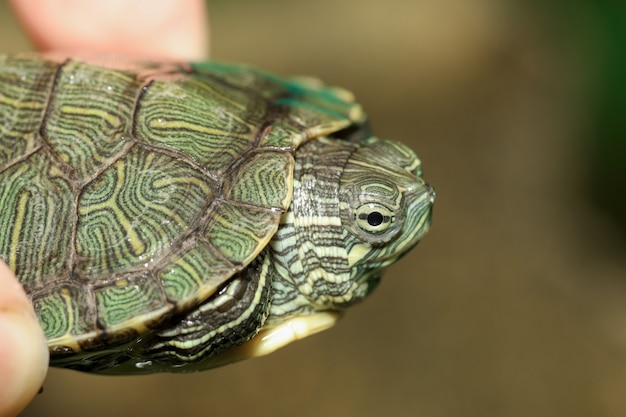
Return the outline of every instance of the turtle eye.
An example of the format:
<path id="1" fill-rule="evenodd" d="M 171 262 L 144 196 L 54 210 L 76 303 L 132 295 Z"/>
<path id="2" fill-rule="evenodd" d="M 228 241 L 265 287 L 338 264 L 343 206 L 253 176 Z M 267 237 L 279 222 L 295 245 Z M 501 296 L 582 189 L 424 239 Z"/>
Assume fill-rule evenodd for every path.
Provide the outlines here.
<path id="1" fill-rule="evenodd" d="M 379 235 L 388 230 L 395 221 L 395 213 L 383 205 L 375 203 L 368 203 L 362 205 L 355 210 L 355 221 L 358 227 L 363 231 L 370 234 Z"/>

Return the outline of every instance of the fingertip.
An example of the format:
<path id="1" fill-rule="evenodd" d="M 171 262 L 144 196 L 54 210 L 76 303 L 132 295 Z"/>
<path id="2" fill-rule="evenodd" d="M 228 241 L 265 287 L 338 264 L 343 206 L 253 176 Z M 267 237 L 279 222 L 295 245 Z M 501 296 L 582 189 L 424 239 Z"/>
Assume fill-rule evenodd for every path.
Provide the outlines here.
<path id="1" fill-rule="evenodd" d="M 0 261 L 0 416 L 14 416 L 21 412 L 37 393 L 42 385 L 47 372 L 49 357 L 46 341 L 41 328 L 34 314 L 31 306 L 22 288 L 6 265 Z"/>
<path id="2" fill-rule="evenodd" d="M 131 55 L 140 57 L 194 60 L 205 59 L 208 53 L 208 21 L 205 2 L 201 0 L 162 0 L 158 2 L 151 0 L 138 0 L 131 2 L 123 0 L 48 0 L 44 2 L 37 0 L 12 0 L 11 5 L 29 35 L 38 48 L 45 51 L 58 50 L 67 50 Z"/>

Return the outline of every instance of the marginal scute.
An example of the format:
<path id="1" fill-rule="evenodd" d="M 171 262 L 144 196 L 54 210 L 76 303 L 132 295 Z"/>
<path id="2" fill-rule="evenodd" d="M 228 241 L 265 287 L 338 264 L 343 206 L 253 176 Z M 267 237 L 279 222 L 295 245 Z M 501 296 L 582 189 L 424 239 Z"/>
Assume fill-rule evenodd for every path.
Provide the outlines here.
<path id="1" fill-rule="evenodd" d="M 135 322 L 137 327 L 141 328 L 147 317 L 161 315 L 167 310 L 165 296 L 157 282 L 148 273 L 119 277 L 105 286 L 94 289 L 98 321 L 102 328 L 112 329 L 128 322 Z"/>
<path id="2" fill-rule="evenodd" d="M 233 200 L 256 206 L 283 210 L 287 209 L 291 200 L 291 179 L 294 163 L 293 156 L 286 152 L 261 152 L 253 155 L 237 167 L 237 171 L 226 182 L 225 186 L 227 199 Z"/>
<path id="3" fill-rule="evenodd" d="M 290 107 L 290 118 L 298 123 L 306 133 L 309 138 L 317 137 L 329 134 L 347 127 L 351 124 L 350 120 L 345 118 L 343 114 L 336 112 L 332 109 L 326 109 L 307 102 L 290 98 L 280 99 L 279 103 Z"/>
<path id="4" fill-rule="evenodd" d="M 157 275 L 164 289 L 168 299 L 181 307 L 207 298 L 234 273 L 234 266 L 220 255 L 209 243 L 195 238 L 187 243 L 185 247 L 176 252 L 167 263 L 158 270 Z"/>
<path id="5" fill-rule="evenodd" d="M 240 65 L 209 61 L 201 63 L 192 63 L 192 69 L 199 74 L 210 74 L 214 79 L 218 79 L 227 84 L 255 95 L 262 96 L 269 99 L 285 94 L 285 89 L 282 83 L 275 77 L 270 74 L 257 69 Z"/>
<path id="6" fill-rule="evenodd" d="M 344 90 L 336 87 L 328 87 L 309 78 L 297 78 L 283 79 L 272 74 L 242 66 L 210 62 L 199 64 L 191 64 L 196 71 L 211 71 L 213 77 L 218 77 L 230 84 L 246 90 L 252 93 L 261 95 L 283 110 L 288 109 L 284 114 L 288 115 L 279 123 L 275 123 L 270 131 L 263 139 L 260 145 L 265 146 L 274 146 L 282 148 L 299 146 L 304 140 L 332 133 L 348 126 L 353 123 L 361 123 L 365 120 L 365 116 L 359 104 L 354 103 L 352 95 Z"/>
<path id="7" fill-rule="evenodd" d="M 307 132 L 302 129 L 302 126 L 290 119 L 286 119 L 280 124 L 276 124 L 271 126 L 266 129 L 259 143 L 259 146 L 276 148 L 277 149 L 292 150 L 296 149 L 309 138 Z"/>
<path id="8" fill-rule="evenodd" d="M 61 284 L 35 294 L 33 298 L 33 305 L 46 336 L 53 345 L 65 345 L 77 350 L 78 346 L 75 340 L 76 336 L 93 332 L 95 320 L 93 313 L 88 307 L 90 305 L 86 292 L 77 285 Z"/>
<path id="9" fill-rule="evenodd" d="M 267 244 L 278 228 L 278 222 L 281 214 L 279 211 L 249 206 L 242 206 L 227 201 L 215 206 L 204 233 L 205 237 L 216 247 L 223 256 L 233 263 L 245 265 L 252 261 Z"/>
<path id="10" fill-rule="evenodd" d="M 278 100 L 278 104 L 289 107 L 288 117 L 281 124 L 273 125 L 266 133 L 260 142 L 260 146 L 270 146 L 280 148 L 290 148 L 295 149 L 309 139 L 331 134 L 332 133 L 348 127 L 353 123 L 352 117 L 359 118 L 360 107 L 354 105 L 351 109 L 351 113 L 357 113 L 356 115 L 344 114 L 331 110 L 300 100 L 286 98 Z"/>
<path id="11" fill-rule="evenodd" d="M 282 84 L 290 94 L 285 102 L 300 102 L 304 105 L 317 109 L 327 114 L 334 114 L 338 116 L 336 120 L 348 120 L 355 123 L 360 123 L 366 118 L 359 104 L 354 103 L 352 94 L 340 88 L 326 86 L 318 80 L 305 77 L 293 77 L 283 81 Z"/>

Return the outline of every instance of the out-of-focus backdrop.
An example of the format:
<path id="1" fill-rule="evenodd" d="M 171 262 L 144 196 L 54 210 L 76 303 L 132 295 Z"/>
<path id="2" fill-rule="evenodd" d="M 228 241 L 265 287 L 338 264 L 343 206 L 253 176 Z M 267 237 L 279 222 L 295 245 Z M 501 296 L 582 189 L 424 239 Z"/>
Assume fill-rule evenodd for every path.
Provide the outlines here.
<path id="1" fill-rule="evenodd" d="M 280 74 L 309 74 L 353 90 L 368 112 L 377 135 L 409 143 L 423 159 L 427 178 L 438 191 L 433 229 L 416 250 L 388 271 L 379 289 L 364 303 L 350 311 L 337 327 L 288 347 L 272 355 L 199 374 L 132 377 L 104 377 L 52 369 L 42 392 L 23 414 L 27 416 L 340 416 L 517 417 L 538 416 L 626 416 L 626 75 L 626 5 L 608 0 L 576 0 L 545 2 L 486 0 L 317 0 L 213 0 L 210 4 L 213 59 L 246 62 Z M 32 49 L 4 2 L 0 4 L 0 50 L 10 52 Z"/>

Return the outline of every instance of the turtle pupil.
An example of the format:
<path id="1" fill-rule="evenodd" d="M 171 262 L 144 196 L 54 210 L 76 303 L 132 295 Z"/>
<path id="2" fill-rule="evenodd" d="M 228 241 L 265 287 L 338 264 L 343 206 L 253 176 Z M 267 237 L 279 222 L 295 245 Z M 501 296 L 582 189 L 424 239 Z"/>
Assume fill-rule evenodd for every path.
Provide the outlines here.
<path id="1" fill-rule="evenodd" d="M 379 212 L 374 211 L 376 212 L 372 212 L 367 215 L 367 221 L 370 226 L 378 226 L 382 223 L 384 219 L 383 215 Z"/>

